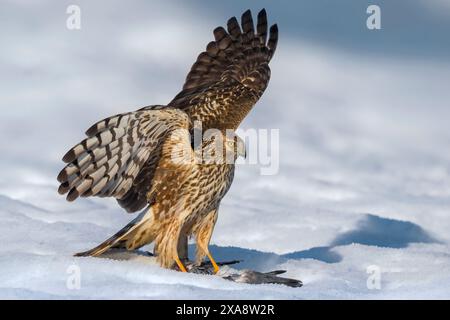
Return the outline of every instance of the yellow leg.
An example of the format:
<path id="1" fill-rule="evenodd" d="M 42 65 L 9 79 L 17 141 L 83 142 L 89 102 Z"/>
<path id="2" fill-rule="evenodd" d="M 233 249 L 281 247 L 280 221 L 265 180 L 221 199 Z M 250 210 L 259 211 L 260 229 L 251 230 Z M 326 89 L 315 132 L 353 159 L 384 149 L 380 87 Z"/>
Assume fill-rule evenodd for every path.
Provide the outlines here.
<path id="1" fill-rule="evenodd" d="M 175 262 L 176 262 L 178 266 L 182 273 L 183 272 L 187 272 L 187 271 L 185 267 L 180 260 L 178 256 L 175 257 Z"/>
<path id="2" fill-rule="evenodd" d="M 214 270 L 214 274 L 217 274 L 219 271 L 220 270 L 217 264 L 210 253 L 207 250 L 207 255 L 211 262 L 213 266 Z"/>

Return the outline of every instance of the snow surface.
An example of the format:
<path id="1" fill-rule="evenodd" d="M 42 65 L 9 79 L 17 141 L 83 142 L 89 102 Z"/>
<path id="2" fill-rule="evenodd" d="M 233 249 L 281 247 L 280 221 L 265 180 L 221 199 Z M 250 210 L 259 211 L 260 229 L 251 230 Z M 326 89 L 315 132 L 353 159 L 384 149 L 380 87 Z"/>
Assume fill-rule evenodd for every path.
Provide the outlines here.
<path id="1" fill-rule="evenodd" d="M 97 17 L 86 21 L 81 32 L 74 34 L 59 26 L 63 18 L 46 1 L 28 11 L 12 2 L 5 6 L 1 21 L 10 27 L 0 29 L 9 45 L 0 52 L 2 63 L 1 81 L 2 113 L 0 120 L 1 171 L 0 180 L 0 298 L 79 299 L 83 298 L 118 299 L 140 298 L 171 299 L 263 298 L 286 299 L 367 299 L 450 298 L 450 159 L 449 100 L 450 66 L 448 62 L 378 56 L 366 56 L 288 37 L 283 38 L 272 64 L 272 80 L 265 95 L 243 124 L 244 128 L 280 128 L 280 168 L 276 175 L 260 175 L 260 165 L 239 165 L 233 186 L 222 204 L 211 248 L 216 260 L 244 259 L 236 268 L 250 268 L 261 271 L 285 269 L 288 277 L 302 279 L 304 286 L 296 289 L 275 285 L 253 285 L 234 283 L 217 277 L 182 273 L 161 269 L 142 257 L 127 261 L 92 258 L 74 258 L 71 254 L 96 246 L 132 219 L 110 199 L 84 199 L 68 204 L 57 192 L 56 176 L 62 166 L 60 159 L 66 150 L 82 138 L 82 132 L 94 122 L 109 115 L 135 109 L 146 104 L 168 102 L 177 91 L 194 57 L 210 38 L 208 31 L 217 25 L 217 16 L 199 19 L 194 10 L 172 10 L 170 3 L 161 3 L 151 17 L 144 17 L 143 10 L 123 9 L 124 14 L 134 14 L 135 19 L 110 19 L 112 9 L 101 5 L 82 4 L 87 17 Z M 81 280 L 79 290 L 67 285 L 74 269 L 80 269 Z M 372 289 L 368 271 L 380 269 L 380 288 Z M 170 28 L 158 12 L 170 12 L 181 17 Z M 199 35 L 191 40 L 178 36 L 182 32 Z M 161 34 L 176 40 L 167 43 Z M 105 37 L 105 29 L 115 36 Z M 27 15 L 23 20 L 12 17 Z"/>

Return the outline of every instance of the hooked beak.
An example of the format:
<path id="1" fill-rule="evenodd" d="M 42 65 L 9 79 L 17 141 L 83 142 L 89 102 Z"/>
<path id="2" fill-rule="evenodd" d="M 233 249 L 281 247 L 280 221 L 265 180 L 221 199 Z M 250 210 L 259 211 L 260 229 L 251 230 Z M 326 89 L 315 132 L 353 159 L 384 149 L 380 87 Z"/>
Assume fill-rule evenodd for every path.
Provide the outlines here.
<path id="1" fill-rule="evenodd" d="M 245 160 L 247 156 L 247 155 L 245 142 L 239 137 L 238 136 L 237 143 L 237 155 L 243 157 Z"/>

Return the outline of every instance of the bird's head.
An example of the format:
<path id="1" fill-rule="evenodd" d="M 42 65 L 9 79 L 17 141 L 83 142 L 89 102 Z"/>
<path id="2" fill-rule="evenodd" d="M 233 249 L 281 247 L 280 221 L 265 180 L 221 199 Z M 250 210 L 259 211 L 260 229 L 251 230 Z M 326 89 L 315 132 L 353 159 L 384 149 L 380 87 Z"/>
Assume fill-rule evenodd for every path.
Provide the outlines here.
<path id="1" fill-rule="evenodd" d="M 232 131 L 228 132 L 225 134 L 218 130 L 213 130 L 209 129 L 203 136 L 203 140 L 200 153 L 202 156 L 203 163 L 208 164 L 234 164 L 237 158 L 241 156 L 245 158 L 246 156 L 246 147 L 244 141 Z"/>
<path id="2" fill-rule="evenodd" d="M 246 146 L 244 140 L 240 138 L 237 134 L 234 133 L 226 135 L 225 143 L 225 147 L 228 152 L 232 152 L 234 154 L 235 158 L 236 159 L 241 156 L 245 159 L 246 157 Z"/>

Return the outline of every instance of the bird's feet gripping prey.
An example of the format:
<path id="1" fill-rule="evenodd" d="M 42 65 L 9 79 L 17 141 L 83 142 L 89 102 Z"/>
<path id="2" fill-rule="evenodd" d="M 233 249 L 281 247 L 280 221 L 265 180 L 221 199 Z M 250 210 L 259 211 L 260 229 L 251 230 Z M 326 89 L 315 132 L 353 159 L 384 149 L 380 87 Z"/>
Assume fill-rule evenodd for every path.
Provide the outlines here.
<path id="1" fill-rule="evenodd" d="M 287 272 L 283 270 L 278 270 L 264 273 L 252 270 L 237 270 L 227 267 L 241 262 L 243 261 L 238 260 L 219 262 L 216 263 L 218 267 L 221 267 L 220 272 L 214 274 L 214 267 L 210 261 L 206 261 L 199 264 L 191 261 L 186 258 L 182 258 L 180 261 L 186 272 L 207 275 L 215 275 L 234 282 L 253 284 L 280 284 L 292 287 L 301 287 L 303 283 L 299 280 L 281 277 L 279 275 Z M 147 251 L 121 249 L 117 248 L 111 248 L 97 257 L 102 258 L 106 258 L 116 260 L 133 260 L 138 259 L 147 263 L 155 264 L 156 260 L 156 256 L 152 253 Z M 174 269 L 180 271 L 182 270 L 175 264 Z"/>

